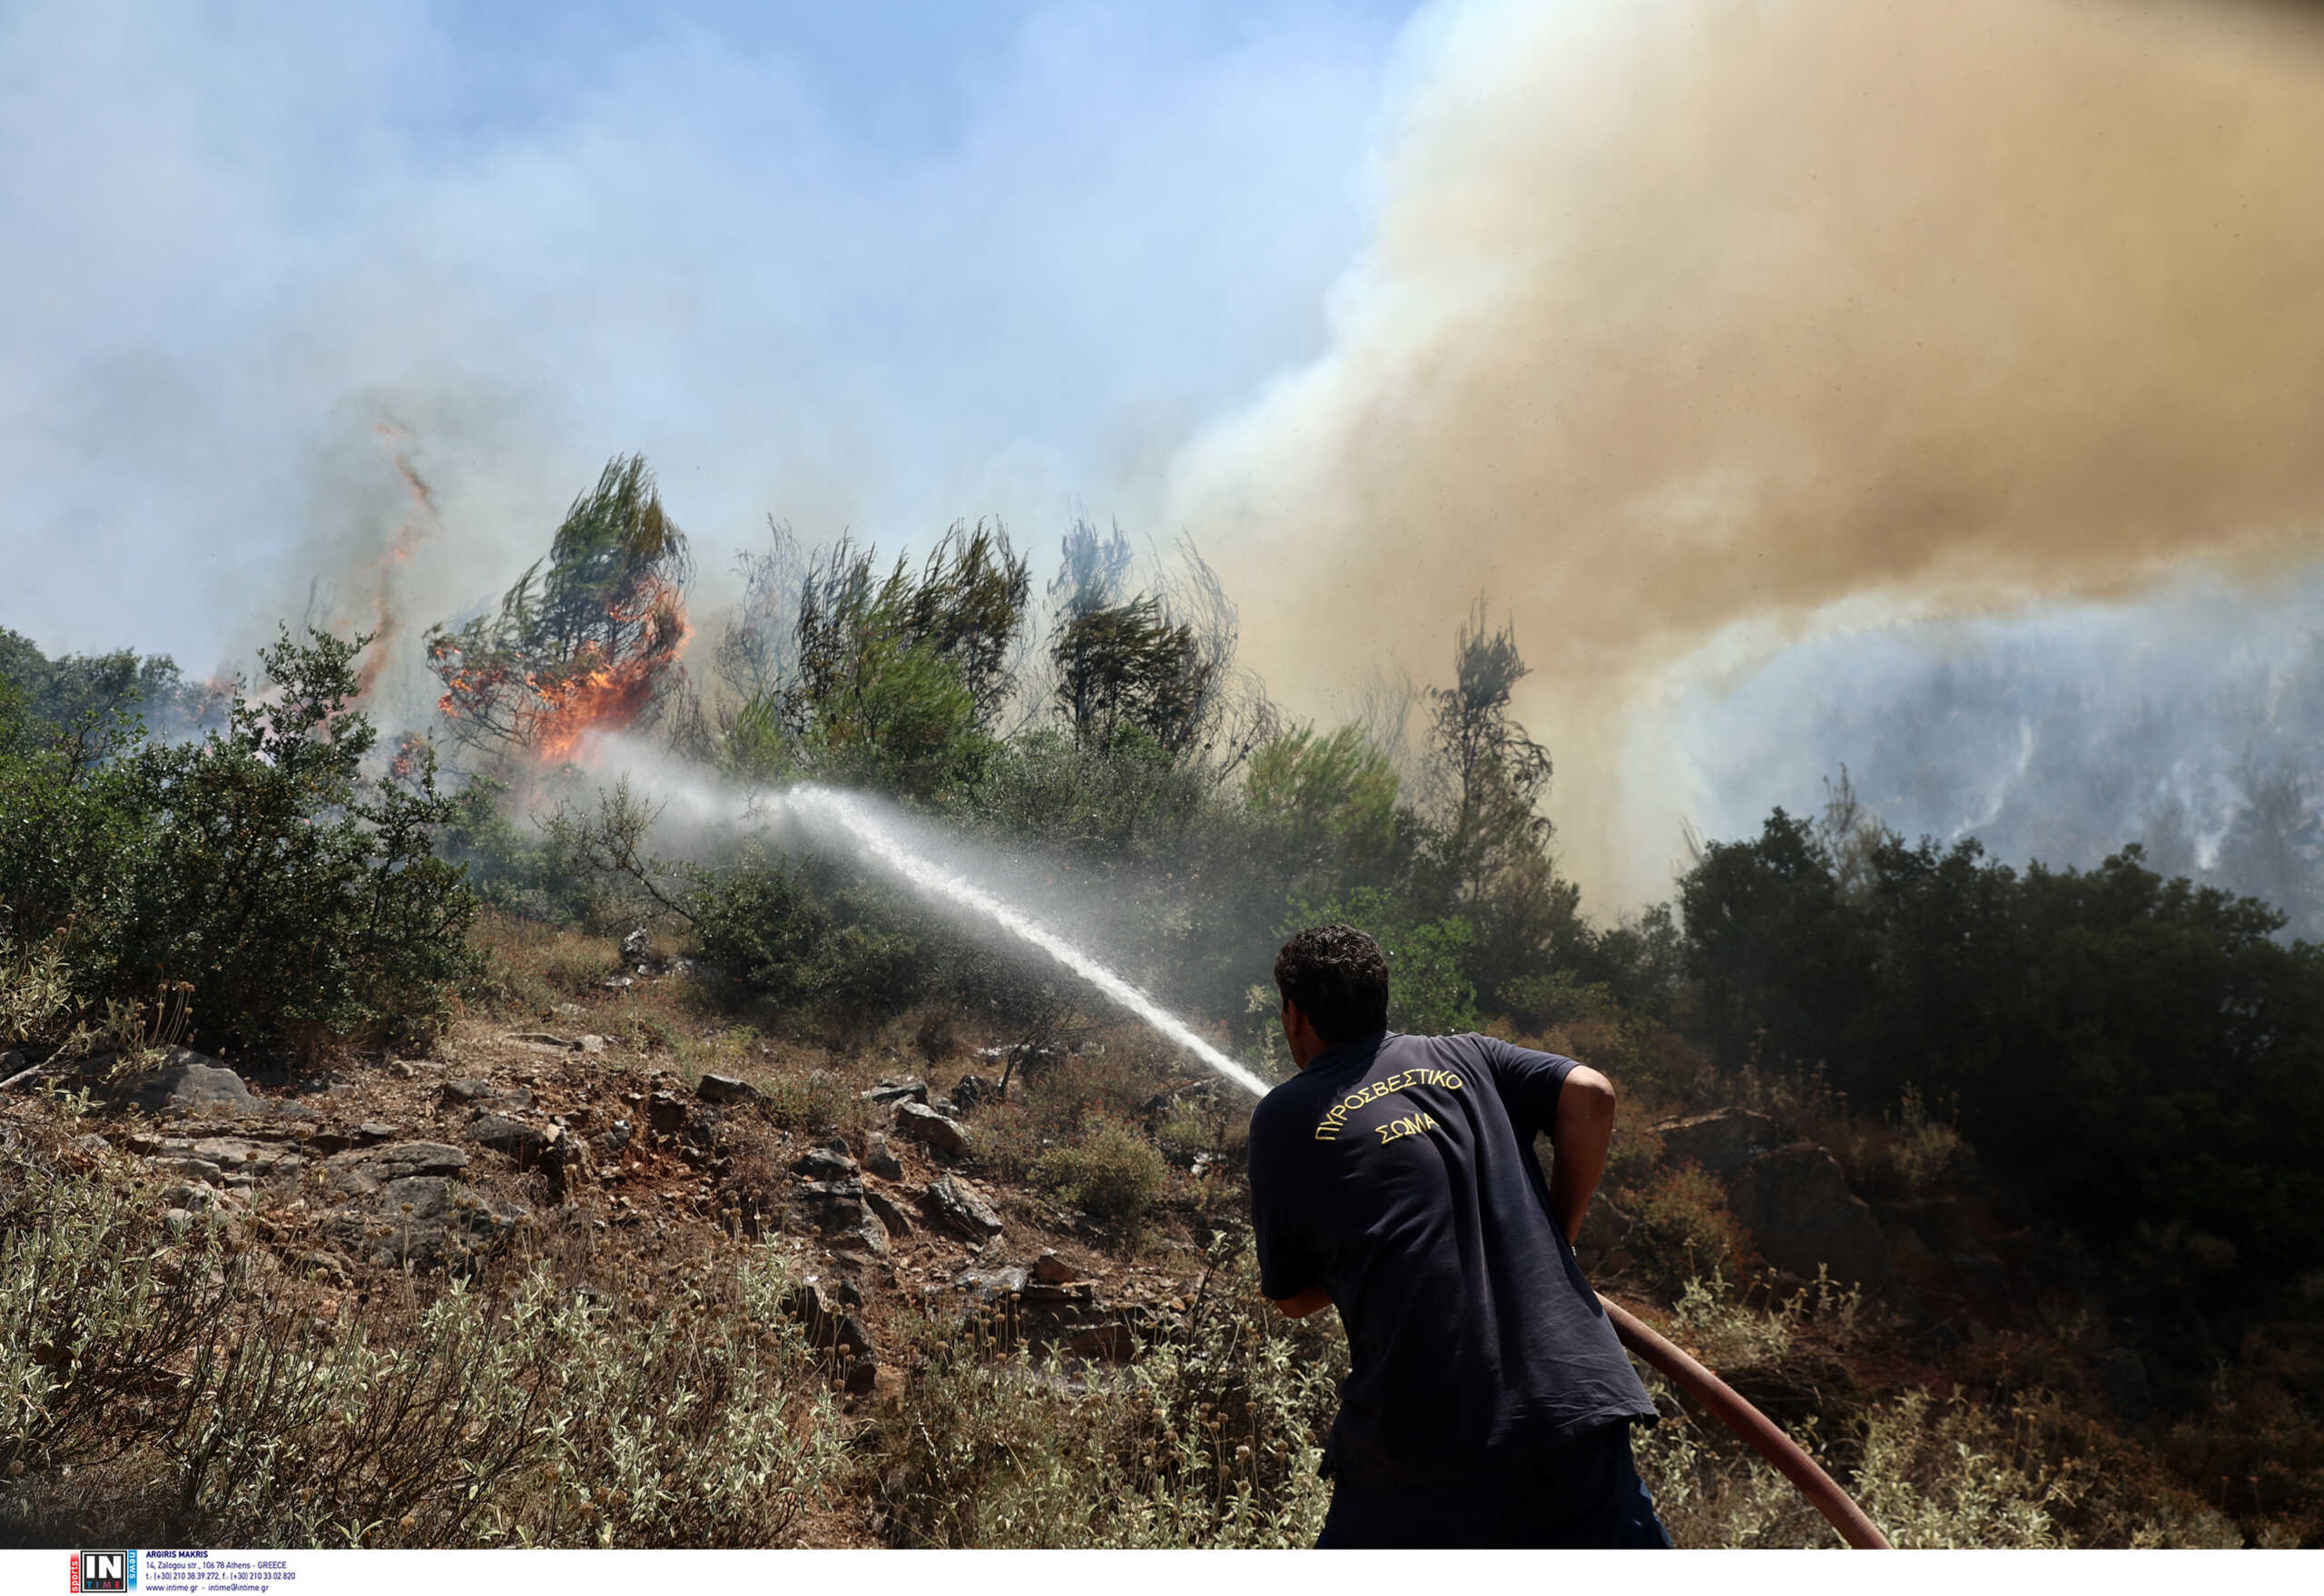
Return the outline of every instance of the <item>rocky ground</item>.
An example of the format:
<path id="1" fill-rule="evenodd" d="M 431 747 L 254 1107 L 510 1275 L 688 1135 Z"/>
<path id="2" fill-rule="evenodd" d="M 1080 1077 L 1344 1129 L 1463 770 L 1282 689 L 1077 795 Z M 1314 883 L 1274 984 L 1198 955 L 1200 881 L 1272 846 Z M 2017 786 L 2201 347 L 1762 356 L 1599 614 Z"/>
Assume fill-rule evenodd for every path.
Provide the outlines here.
<path id="1" fill-rule="evenodd" d="M 1206 1288 L 1209 1234 L 1245 1223 L 1237 1098 L 1169 1072 L 1175 1061 L 1130 1031 L 1085 1042 L 1080 1057 L 904 1022 L 842 1044 L 754 1030 L 717 1008 L 685 961 L 570 940 L 533 962 L 556 977 L 463 1016 L 422 1057 L 348 1056 L 319 1069 L 241 1072 L 182 1048 L 32 1071 L 0 1061 L 0 1120 L 70 1120 L 69 1157 L 142 1192 L 172 1228 L 219 1223 L 234 1246 L 269 1252 L 325 1323 L 399 1276 L 437 1279 L 534 1255 L 648 1313 L 768 1243 L 792 1254 L 797 1284 L 783 1305 L 819 1349 L 840 1411 L 867 1424 L 897 1408 L 932 1331 L 1060 1353 L 1070 1368 L 1100 1369 L 1187 1325 Z M 2069 1349 L 2045 1328 L 2074 1299 L 2073 1258 L 1971 1187 L 1866 1187 L 1864 1152 L 1805 1138 L 1795 1118 L 1735 1107 L 1687 1114 L 1632 1097 L 1605 1196 L 1594 1206 L 1578 1251 L 1599 1287 L 1698 1351 L 1781 1423 L 1842 1433 L 1883 1394 L 1985 1383 L 2001 1401 L 2038 1361 L 2043 1384 L 2127 1426 L 2146 1414 L 2146 1375 L 2134 1355 L 2086 1339 Z M 1084 1211 L 1031 1170 L 1059 1126 L 1081 1123 L 1101 1096 L 1099 1122 L 1142 1125 L 1168 1161 L 1157 1202 L 1133 1224 Z M 1793 1319 L 1779 1356 L 1746 1338 L 1721 1345 L 1684 1313 L 1673 1258 L 1731 1266 L 1766 1305 L 1828 1285 L 1855 1289 L 1845 1336 L 1817 1315 Z M 840 1502 L 817 1516 L 816 1544 L 876 1544 L 876 1513 Z"/>
<path id="2" fill-rule="evenodd" d="M 1124 1257 L 1119 1236 L 1029 1189 L 971 1178 L 980 1116 L 1007 1099 L 993 1076 L 961 1069 L 947 1091 L 904 1069 L 819 1072 L 836 1122 L 806 1128 L 743 1073 L 684 1072 L 587 1030 L 548 1031 L 468 1019 L 424 1058 L 354 1059 L 318 1077 L 251 1080 L 192 1049 L 165 1049 L 143 1073 L 105 1080 L 119 1060 L 101 1056 L 53 1086 L 94 1088 L 94 1128 L 72 1144 L 82 1158 L 149 1188 L 174 1228 L 214 1209 L 236 1234 L 339 1291 L 358 1290 L 384 1272 L 460 1270 L 496 1252 L 579 1246 L 611 1262 L 643 1304 L 691 1271 L 717 1268 L 723 1255 L 772 1239 L 801 1256 L 804 1282 L 789 1305 L 834 1357 L 834 1377 L 852 1399 L 892 1392 L 903 1377 L 893 1358 L 908 1317 L 976 1318 L 997 1340 L 1100 1360 L 1128 1356 L 1135 1336 L 1167 1327 L 1201 1286 L 1200 1253 L 1163 1231 Z M 20 1081 L 5 1113 L 40 1112 L 36 1079 Z"/>

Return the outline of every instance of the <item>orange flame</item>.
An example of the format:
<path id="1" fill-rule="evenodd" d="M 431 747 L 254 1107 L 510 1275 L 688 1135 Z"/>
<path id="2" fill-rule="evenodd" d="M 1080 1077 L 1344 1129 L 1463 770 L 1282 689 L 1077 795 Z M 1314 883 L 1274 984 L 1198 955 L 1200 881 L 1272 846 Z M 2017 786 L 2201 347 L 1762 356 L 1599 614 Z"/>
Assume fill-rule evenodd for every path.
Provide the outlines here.
<path id="1" fill-rule="evenodd" d="M 390 463 L 402 482 L 410 506 L 390 536 L 387 546 L 374 561 L 370 571 L 372 645 L 359 670 L 355 704 L 366 701 L 389 659 L 400 625 L 394 600 L 394 567 L 410 563 L 420 544 L 440 526 L 432 490 L 417 471 L 410 456 L 409 429 L 385 417 L 374 423 L 373 430 L 389 450 Z"/>
<path id="2" fill-rule="evenodd" d="M 487 665 L 448 674 L 438 707 L 448 718 L 461 719 L 461 701 L 486 702 L 512 684 L 522 689 L 510 714 L 513 740 L 543 766 L 571 760 L 586 735 L 626 730 L 650 708 L 693 634 L 680 593 L 669 584 L 654 577 L 644 584 L 630 603 L 608 606 L 608 615 L 624 628 L 644 620 L 632 644 L 610 653 L 596 639 L 585 644 L 575 660 L 554 671 L 525 672 Z M 438 639 L 432 652 L 440 661 L 450 650 L 449 639 Z"/>

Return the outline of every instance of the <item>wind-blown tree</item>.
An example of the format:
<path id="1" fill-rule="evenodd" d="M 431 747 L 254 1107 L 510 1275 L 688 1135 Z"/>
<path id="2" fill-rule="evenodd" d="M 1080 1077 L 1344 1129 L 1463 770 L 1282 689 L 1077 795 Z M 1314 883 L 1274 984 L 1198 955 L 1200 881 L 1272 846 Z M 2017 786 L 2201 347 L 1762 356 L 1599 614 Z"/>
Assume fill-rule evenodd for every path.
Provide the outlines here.
<path id="1" fill-rule="evenodd" d="M 1114 749 L 1128 733 L 1153 743 L 1167 764 L 1201 777 L 1207 789 L 1224 782 L 1279 730 L 1279 721 L 1256 678 L 1235 666 L 1240 617 L 1216 575 L 1189 540 L 1180 540 L 1176 574 L 1160 574 L 1146 592 L 1129 590 L 1136 562 L 1127 537 L 1116 526 L 1108 535 L 1079 522 L 1063 538 L 1059 574 L 1051 585 L 1048 649 L 1049 704 L 1075 746 L 1086 754 Z"/>
<path id="2" fill-rule="evenodd" d="M 769 698 L 794 675 L 798 663 L 796 626 L 798 598 L 810 567 L 810 557 L 789 525 L 768 517 L 769 545 L 737 556 L 734 574 L 743 586 L 743 598 L 719 642 L 716 655 L 717 673 L 741 701 Z"/>
<path id="3" fill-rule="evenodd" d="M 764 594 L 759 615 L 746 610 L 721 652 L 743 676 L 759 683 L 733 717 L 726 741 L 726 762 L 743 773 L 764 777 L 799 771 L 927 800 L 938 799 L 973 781 L 993 746 L 993 730 L 1014 687 L 1013 666 L 1029 592 L 1029 568 L 1000 527 L 953 525 L 916 571 L 902 557 L 882 576 L 876 549 L 845 537 L 787 571 L 795 547 L 783 535 L 756 574 L 793 586 L 787 616 Z"/>
<path id="4" fill-rule="evenodd" d="M 1513 623 L 1492 628 L 1482 599 L 1456 636 L 1453 685 L 1432 691 L 1421 889 L 1440 912 L 1465 917 L 1475 931 L 1469 966 L 1489 1003 L 1508 1005 L 1512 983 L 1546 979 L 1553 963 L 1581 934 L 1578 889 L 1556 875 L 1549 850 L 1553 828 L 1540 808 L 1553 773 L 1550 754 L 1511 714 L 1512 691 L 1529 672 L 1515 642 Z"/>
<path id="5" fill-rule="evenodd" d="M 655 477 L 642 455 L 609 460 L 594 489 L 576 498 L 558 528 L 545 561 L 537 561 L 504 596 L 496 614 L 478 616 L 457 629 L 432 627 L 426 641 L 430 665 L 446 687 L 438 704 L 453 740 L 495 762 L 517 755 L 552 761 L 568 754 L 583 732 L 648 725 L 682 676 L 677 659 L 688 635 L 683 593 L 692 569 L 685 538 L 661 504 Z"/>
<path id="6" fill-rule="evenodd" d="M 1110 747 L 1126 730 L 1143 734 L 1167 754 L 1177 755 L 1192 743 L 1203 724 L 1216 667 L 1204 655 L 1190 626 L 1167 620 L 1157 599 L 1147 596 L 1082 610 L 1071 616 L 1051 643 L 1050 658 L 1056 672 L 1055 701 L 1076 745 L 1088 750 Z"/>

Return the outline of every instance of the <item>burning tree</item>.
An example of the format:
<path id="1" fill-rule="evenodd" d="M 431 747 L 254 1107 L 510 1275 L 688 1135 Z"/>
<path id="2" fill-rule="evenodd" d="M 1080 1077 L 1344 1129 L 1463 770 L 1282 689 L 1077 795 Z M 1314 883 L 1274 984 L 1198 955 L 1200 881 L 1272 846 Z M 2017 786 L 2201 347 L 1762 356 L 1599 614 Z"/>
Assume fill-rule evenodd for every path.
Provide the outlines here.
<path id="1" fill-rule="evenodd" d="M 677 662 L 690 633 L 682 593 L 691 570 L 684 537 L 663 509 L 653 472 L 641 456 L 615 457 L 606 465 L 595 489 L 576 498 L 556 535 L 546 562 L 536 562 L 505 595 L 496 615 L 480 616 L 455 630 L 440 625 L 428 635 L 428 663 L 446 687 L 438 704 L 455 741 L 496 759 L 519 754 L 543 764 L 567 758 L 583 733 L 650 724 L 670 686 L 683 678 Z"/>

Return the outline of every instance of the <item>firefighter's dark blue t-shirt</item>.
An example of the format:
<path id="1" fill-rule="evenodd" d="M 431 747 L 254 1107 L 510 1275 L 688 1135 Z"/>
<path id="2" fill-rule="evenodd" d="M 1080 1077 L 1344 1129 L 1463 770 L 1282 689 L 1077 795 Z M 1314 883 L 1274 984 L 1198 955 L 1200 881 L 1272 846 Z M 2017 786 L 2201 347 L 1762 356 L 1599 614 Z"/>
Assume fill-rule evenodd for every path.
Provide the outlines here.
<path id="1" fill-rule="evenodd" d="M 1372 1488 L 1445 1484 L 1482 1476 L 1547 1443 L 1610 1422 L 1653 1418 L 1654 1408 L 1554 1218 L 1532 1142 L 1549 1128 L 1572 1060 L 1479 1035 L 1423 1037 L 1385 1032 L 1334 1045 L 1264 1098 L 1251 1121 L 1249 1149 L 1256 1244 L 1264 1294 L 1282 1301 L 1320 1286 L 1338 1306 L 1352 1354 L 1326 1464 L 1350 1483 Z"/>

